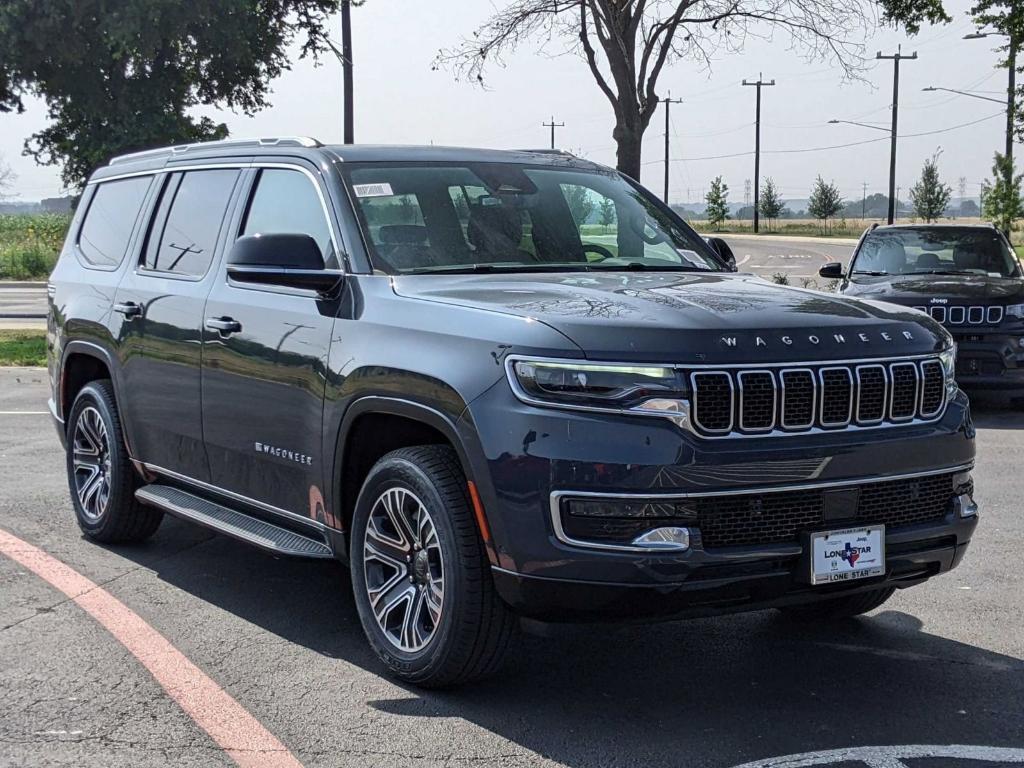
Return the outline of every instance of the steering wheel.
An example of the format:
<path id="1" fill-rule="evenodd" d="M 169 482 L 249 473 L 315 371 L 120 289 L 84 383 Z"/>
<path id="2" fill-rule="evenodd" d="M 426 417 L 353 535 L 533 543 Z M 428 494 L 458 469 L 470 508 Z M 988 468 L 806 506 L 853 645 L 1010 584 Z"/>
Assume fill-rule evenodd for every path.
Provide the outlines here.
<path id="1" fill-rule="evenodd" d="M 607 259 L 614 259 L 615 257 L 613 253 L 607 248 L 601 245 L 592 243 L 583 243 L 582 247 L 583 253 L 593 252 L 601 256 L 602 260 Z"/>

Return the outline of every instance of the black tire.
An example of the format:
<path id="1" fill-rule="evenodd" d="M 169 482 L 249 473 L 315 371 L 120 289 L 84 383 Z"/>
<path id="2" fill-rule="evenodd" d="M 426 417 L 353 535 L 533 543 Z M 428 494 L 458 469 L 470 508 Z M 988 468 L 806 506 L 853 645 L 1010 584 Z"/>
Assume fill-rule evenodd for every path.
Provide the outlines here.
<path id="1" fill-rule="evenodd" d="M 365 632 L 374 651 L 390 673 L 409 683 L 428 688 L 450 687 L 487 676 L 498 669 L 518 629 L 518 620 L 495 591 L 489 561 L 467 497 L 467 482 L 452 448 L 435 445 L 399 449 L 384 456 L 372 467 L 359 494 L 353 516 L 351 543 L 352 582 L 357 609 Z M 380 542 L 381 524 L 389 519 L 381 505 L 386 491 L 398 494 L 397 507 L 425 508 L 428 522 L 437 537 L 423 536 L 430 546 L 414 547 L 411 538 L 404 573 L 401 567 L 393 567 L 393 575 L 386 564 L 365 550 L 371 516 L 374 520 L 374 543 Z M 405 640 L 406 620 L 402 614 L 402 638 L 394 638 L 385 631 L 390 613 L 379 621 L 371 602 L 370 590 L 374 588 L 378 605 L 396 605 L 412 612 L 416 603 L 416 590 L 433 596 L 430 583 L 416 583 L 414 579 L 429 579 L 416 571 L 416 556 L 428 563 L 428 548 L 435 561 L 423 567 L 442 573 L 442 598 L 437 602 L 439 618 L 434 623 L 427 596 L 420 610 L 428 611 L 417 628 L 428 627 L 430 634 L 421 648 L 406 649 L 399 646 Z M 386 550 L 397 559 L 402 545 Z M 376 582 L 368 588 L 368 578 Z M 408 600 L 401 594 L 412 592 Z"/>
<path id="2" fill-rule="evenodd" d="M 155 532 L 163 519 L 163 512 L 137 503 L 134 494 L 140 479 L 128 458 L 111 382 L 104 379 L 90 382 L 81 389 L 72 406 L 66 425 L 68 443 L 66 460 L 69 487 L 78 525 L 89 538 L 104 543 L 142 542 Z M 84 493 L 84 483 L 90 471 L 87 464 L 79 463 L 76 469 L 76 456 L 93 461 L 88 434 L 95 434 L 99 429 L 88 430 L 86 425 L 101 425 L 103 447 L 94 459 L 103 472 L 88 489 L 92 494 Z M 80 447 L 87 447 L 88 451 L 76 451 Z M 106 489 L 105 496 L 96 486 Z"/>
<path id="3" fill-rule="evenodd" d="M 829 599 L 809 604 L 786 607 L 779 609 L 788 617 L 800 620 L 839 619 L 854 617 L 872 611 L 886 602 L 895 593 L 895 588 L 889 587 Z"/>

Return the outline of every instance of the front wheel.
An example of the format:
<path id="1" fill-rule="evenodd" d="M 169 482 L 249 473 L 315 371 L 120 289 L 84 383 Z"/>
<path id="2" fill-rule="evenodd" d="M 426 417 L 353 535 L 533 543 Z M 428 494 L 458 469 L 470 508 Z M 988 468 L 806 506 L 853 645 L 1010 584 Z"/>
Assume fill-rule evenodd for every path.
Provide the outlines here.
<path id="1" fill-rule="evenodd" d="M 359 495 L 353 517 L 351 544 L 352 580 L 355 600 L 363 628 L 374 651 L 393 675 L 423 687 L 443 687 L 481 678 L 497 669 L 518 627 L 516 618 L 495 592 L 487 556 L 470 509 L 466 481 L 453 450 L 445 446 L 421 446 L 396 450 L 383 457 L 372 468 Z"/>

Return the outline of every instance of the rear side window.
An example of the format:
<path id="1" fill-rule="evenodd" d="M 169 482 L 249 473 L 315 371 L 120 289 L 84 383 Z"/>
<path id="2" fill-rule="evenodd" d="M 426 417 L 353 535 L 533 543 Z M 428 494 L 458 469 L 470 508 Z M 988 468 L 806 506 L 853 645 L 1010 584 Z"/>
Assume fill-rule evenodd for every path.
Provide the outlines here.
<path id="1" fill-rule="evenodd" d="M 329 225 L 317 191 L 312 182 L 300 171 L 277 169 L 263 169 L 260 173 L 248 210 L 241 235 L 266 234 L 307 234 L 316 241 L 327 265 L 334 266 L 338 263 L 333 250 Z"/>
<path id="2" fill-rule="evenodd" d="M 90 266 L 101 268 L 116 268 L 125 256 L 132 233 L 152 178 L 144 176 L 100 183 L 94 192 L 78 237 L 78 248 L 82 259 Z"/>
<path id="3" fill-rule="evenodd" d="M 149 233 L 143 263 L 144 269 L 191 277 L 200 277 L 206 274 L 212 261 L 218 237 L 233 189 L 239 173 L 236 169 L 224 170 L 202 170 L 171 174 L 162 192 L 161 202 Z"/>

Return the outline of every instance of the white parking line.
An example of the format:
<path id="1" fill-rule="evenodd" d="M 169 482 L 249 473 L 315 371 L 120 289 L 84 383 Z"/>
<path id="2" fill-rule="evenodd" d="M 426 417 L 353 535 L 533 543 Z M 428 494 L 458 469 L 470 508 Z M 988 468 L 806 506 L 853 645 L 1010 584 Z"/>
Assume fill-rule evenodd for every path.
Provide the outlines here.
<path id="1" fill-rule="evenodd" d="M 50 412 L 46 411 L 0 411 L 0 415 L 46 415 Z"/>

